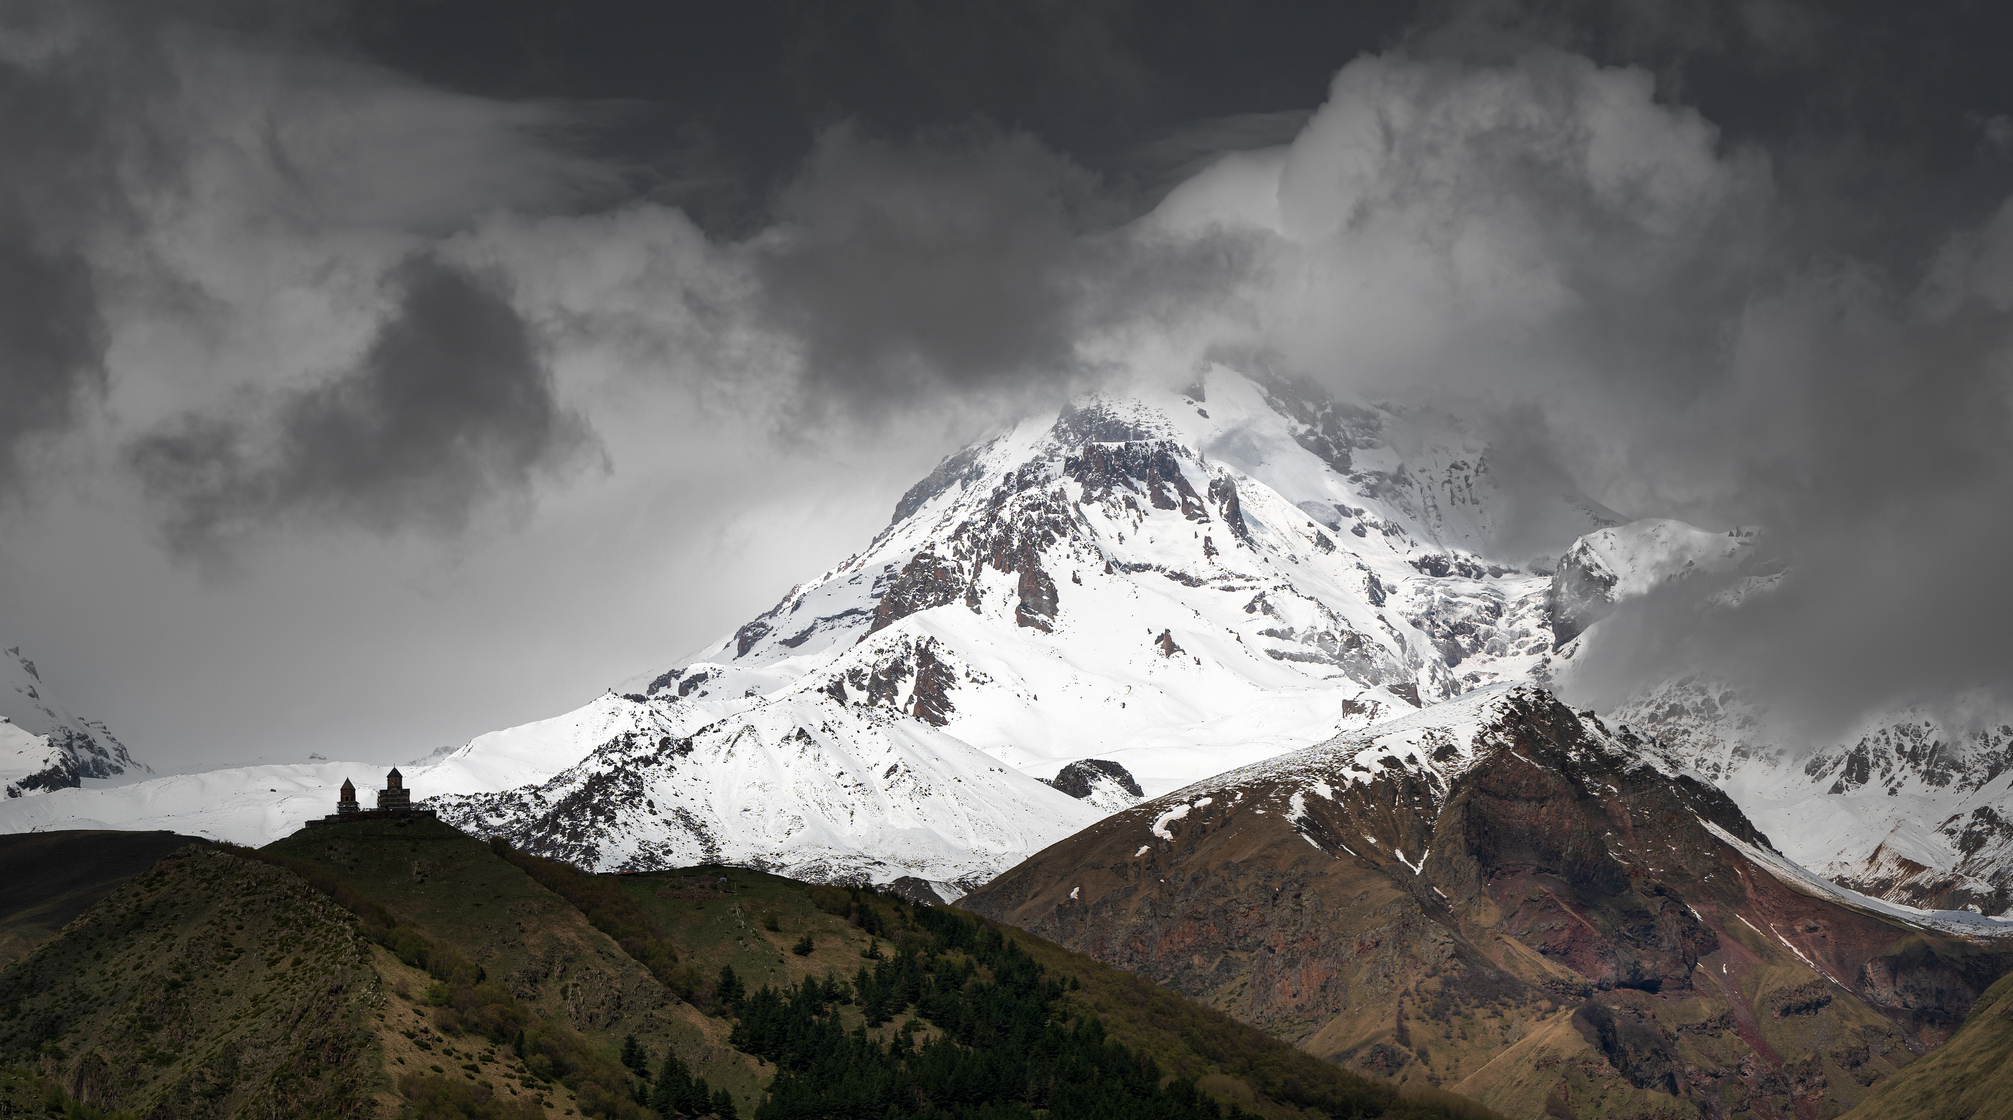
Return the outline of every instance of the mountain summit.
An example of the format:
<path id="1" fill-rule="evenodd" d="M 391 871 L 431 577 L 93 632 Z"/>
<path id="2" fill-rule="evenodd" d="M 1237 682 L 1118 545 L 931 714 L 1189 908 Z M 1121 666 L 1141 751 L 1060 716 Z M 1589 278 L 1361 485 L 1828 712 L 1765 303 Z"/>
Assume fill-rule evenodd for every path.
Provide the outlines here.
<path id="1" fill-rule="evenodd" d="M 1569 489 L 1550 494 L 1528 522 L 1554 526 L 1549 539 L 1503 524 L 1507 500 L 1483 442 L 1444 416 L 1335 401 L 1284 381 L 1248 378 L 1218 365 L 1186 389 L 1090 396 L 951 456 L 899 500 L 890 523 L 864 551 L 807 583 L 691 661 L 648 676 L 560 720 L 479 739 L 434 767 L 430 787 L 465 788 L 504 772 L 520 780 L 438 801 L 446 820 L 604 868 L 718 858 L 814 876 L 922 877 L 961 891 L 1129 800 L 1114 776 L 1093 805 L 1065 796 L 1064 772 L 1094 760 L 1151 795 L 1498 681 L 1523 679 L 1554 645 L 1544 608 L 1550 563 L 1536 554 L 1620 519 Z M 544 759 L 570 763 L 523 781 Z"/>

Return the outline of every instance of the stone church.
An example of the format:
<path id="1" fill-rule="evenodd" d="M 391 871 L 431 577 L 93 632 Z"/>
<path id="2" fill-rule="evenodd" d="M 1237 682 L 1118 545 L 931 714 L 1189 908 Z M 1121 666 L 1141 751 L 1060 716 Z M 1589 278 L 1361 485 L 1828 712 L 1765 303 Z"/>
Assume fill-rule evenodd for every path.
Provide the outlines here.
<path id="1" fill-rule="evenodd" d="M 376 792 L 376 809 L 364 811 L 358 803 L 356 790 L 352 782 L 346 779 L 340 788 L 336 814 L 306 823 L 311 827 L 360 820 L 435 817 L 434 809 L 413 809 L 410 791 L 404 787 L 403 777 L 398 769 L 394 768 L 387 774 L 387 787 Z"/>

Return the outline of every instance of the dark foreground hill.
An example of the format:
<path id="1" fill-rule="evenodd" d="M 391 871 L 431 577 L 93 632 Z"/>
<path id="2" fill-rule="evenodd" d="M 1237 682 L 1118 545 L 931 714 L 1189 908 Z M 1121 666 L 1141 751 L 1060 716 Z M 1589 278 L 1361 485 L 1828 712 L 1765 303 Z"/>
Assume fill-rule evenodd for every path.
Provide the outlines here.
<path id="1" fill-rule="evenodd" d="M 1541 690 L 1525 689 L 1430 708 L 1413 719 L 1234 772 L 1132 808 L 1045 850 L 963 899 L 960 904 L 1158 981 L 1354 1069 L 1456 1090 L 1513 1116 L 1834 1117 L 1953 1034 L 1980 995 L 2013 964 L 2013 941 L 1929 929 L 1856 905 L 1818 881 L 1799 880 L 1723 793 L 1662 760 L 1652 746 L 1570 711 Z"/>
<path id="2" fill-rule="evenodd" d="M 596 876 L 471 838 L 435 821 L 376 820 L 305 831 L 262 850 L 184 847 L 90 906 L 63 930 L 0 972 L 0 1063 L 10 1064 L 0 1108 L 57 1093 L 91 1108 L 151 1117 L 384 1116 L 503 1118 L 742 1116 L 1153 1118 L 1380 1116 L 1406 1118 L 1487 1116 L 1467 1101 L 1363 1079 L 1152 984 L 976 916 L 871 891 L 816 887 L 751 871 L 708 868 L 634 876 Z"/>
<path id="3" fill-rule="evenodd" d="M 50 937 L 90 906 L 179 847 L 208 841 L 164 831 L 142 832 L 96 830 L 29 833 L 0 836 L 0 965 L 11 962 Z"/>
<path id="4" fill-rule="evenodd" d="M 84 912 L 61 933 L 0 973 L 0 1050 L 11 1063 L 31 1064 L 80 1100 L 156 1116 L 364 1115 L 378 1065 L 372 1019 L 380 1004 L 371 948 L 350 913 L 285 870 L 193 845 L 179 850 Z"/>

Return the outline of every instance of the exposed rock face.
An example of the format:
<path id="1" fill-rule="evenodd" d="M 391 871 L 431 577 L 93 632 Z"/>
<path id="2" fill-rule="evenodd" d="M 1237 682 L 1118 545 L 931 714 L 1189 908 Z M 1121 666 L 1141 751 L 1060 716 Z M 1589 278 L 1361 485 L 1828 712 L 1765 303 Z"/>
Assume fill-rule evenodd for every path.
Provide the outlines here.
<path id="1" fill-rule="evenodd" d="M 896 506 L 891 521 L 897 523 L 905 520 L 938 495 L 984 476 L 983 447 L 976 446 L 964 449 L 948 457 L 934 469 L 930 475 L 910 488 Z"/>
<path id="2" fill-rule="evenodd" d="M 1873 729 L 1851 742 L 1812 754 L 1800 769 L 1813 787 L 1823 786 L 1825 797 L 1857 801 L 1873 797 L 1914 802 L 1903 824 L 1930 824 L 1917 805 L 1931 799 L 1954 811 L 1940 817 L 1915 844 L 1905 843 L 1899 827 L 1873 838 L 1870 855 L 1856 864 L 1840 860 L 1824 870 L 1837 881 L 1874 895 L 1915 906 L 1975 909 L 1987 914 L 2005 914 L 2013 905 L 2013 796 L 2000 778 L 2013 768 L 2013 726 L 1981 727 L 1955 734 L 1930 720 L 1903 720 Z"/>
<path id="3" fill-rule="evenodd" d="M 1061 769 L 1055 779 L 1046 782 L 1061 792 L 1110 812 L 1128 807 L 1143 799 L 1144 794 L 1133 776 L 1120 764 L 1108 760 L 1086 759 L 1070 763 Z"/>
<path id="4" fill-rule="evenodd" d="M 1557 646 L 1562 646 L 1615 609 L 1613 595 L 1617 576 L 1583 554 L 1570 552 L 1553 572 L 1548 597 L 1548 613 Z"/>
<path id="5" fill-rule="evenodd" d="M 1952 1031 L 1975 998 L 2013 962 L 2013 943 L 1978 943 L 1850 907 L 1774 865 L 1768 842 L 1726 795 L 1644 744 L 1527 687 L 1454 702 L 1172 793 L 1109 817 L 988 883 L 960 903 L 1161 981 L 1352 1068 L 1454 1088 L 1511 1115 L 1626 1115 L 1676 1104 L 1711 1117 L 1832 1115 Z"/>
<path id="6" fill-rule="evenodd" d="M 964 595 L 967 582 L 961 569 L 927 549 L 918 553 L 902 570 L 878 602 L 872 615 L 873 621 L 861 640 L 895 622 L 919 611 L 955 602 Z"/>

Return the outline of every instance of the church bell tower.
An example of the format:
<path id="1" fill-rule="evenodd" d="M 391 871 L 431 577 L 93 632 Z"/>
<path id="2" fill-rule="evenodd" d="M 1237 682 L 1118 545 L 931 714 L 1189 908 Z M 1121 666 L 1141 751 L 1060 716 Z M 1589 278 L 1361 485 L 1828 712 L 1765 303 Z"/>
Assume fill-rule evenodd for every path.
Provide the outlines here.
<path id="1" fill-rule="evenodd" d="M 402 775 L 395 767 L 388 775 L 386 788 L 377 793 L 377 808 L 381 811 L 409 811 L 411 807 L 409 790 L 404 789 Z"/>

